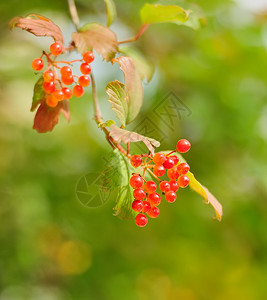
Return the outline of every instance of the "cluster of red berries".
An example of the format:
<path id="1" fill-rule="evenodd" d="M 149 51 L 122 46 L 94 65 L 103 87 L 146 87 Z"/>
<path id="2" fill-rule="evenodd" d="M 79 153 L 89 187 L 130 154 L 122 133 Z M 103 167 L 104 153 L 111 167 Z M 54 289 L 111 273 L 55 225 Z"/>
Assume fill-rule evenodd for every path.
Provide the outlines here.
<path id="1" fill-rule="evenodd" d="M 159 214 L 158 206 L 161 202 L 161 195 L 155 191 L 157 191 L 158 187 L 164 196 L 167 202 L 172 203 L 176 201 L 176 193 L 180 187 L 183 188 L 187 187 L 189 183 L 189 177 L 186 175 L 190 168 L 190 166 L 186 163 L 179 163 L 179 158 L 175 155 L 171 155 L 175 152 L 183 153 L 188 152 L 191 147 L 189 141 L 182 139 L 177 142 L 176 149 L 168 154 L 156 153 L 153 157 L 150 155 L 133 155 L 131 158 L 131 163 L 134 168 L 141 167 L 139 173 L 134 173 L 130 180 L 130 185 L 134 190 L 133 192 L 134 200 L 132 204 L 132 209 L 138 213 L 135 219 L 136 226 L 144 227 L 148 221 L 147 216 L 153 218 L 157 218 Z M 159 182 L 159 186 L 153 181 L 145 181 L 145 174 L 146 170 Z M 168 180 L 162 180 L 158 177 L 162 177 L 165 173 L 167 169 L 167 174 Z"/>
<path id="2" fill-rule="evenodd" d="M 32 64 L 32 68 L 36 71 L 41 71 L 44 66 L 44 62 L 42 59 L 43 55 L 47 58 L 47 62 L 48 66 L 43 73 L 43 88 L 47 95 L 46 100 L 46 104 L 51 107 L 56 107 L 59 101 L 72 99 L 73 94 L 77 97 L 81 97 L 84 93 L 84 87 L 89 86 L 90 82 L 90 76 L 87 75 L 91 73 L 91 68 L 90 63 L 92 63 L 94 59 L 94 54 L 90 51 L 85 52 L 83 55 L 83 59 L 68 62 L 64 61 L 56 61 L 57 56 L 64 52 L 64 48 L 58 41 L 50 45 L 50 53 L 43 52 L 42 56 L 33 60 Z M 70 65 L 75 62 L 82 62 L 80 66 L 80 70 L 83 75 L 79 76 L 72 74 L 72 70 Z M 72 90 L 64 85 L 70 86 L 75 83 L 75 85 Z M 60 77 L 58 76 L 57 69 L 61 70 L 60 71 Z M 66 64 L 65 66 L 61 67 L 57 64 Z"/>

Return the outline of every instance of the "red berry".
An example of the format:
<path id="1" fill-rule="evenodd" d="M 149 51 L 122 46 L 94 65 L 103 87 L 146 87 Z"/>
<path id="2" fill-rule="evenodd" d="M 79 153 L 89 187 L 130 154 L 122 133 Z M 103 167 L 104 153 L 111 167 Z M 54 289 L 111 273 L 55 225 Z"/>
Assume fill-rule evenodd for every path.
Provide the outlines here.
<path id="1" fill-rule="evenodd" d="M 175 180 L 179 177 L 179 175 L 177 171 L 177 167 L 175 166 L 172 168 L 167 170 L 167 176 L 170 178 L 168 179 Z"/>
<path id="2" fill-rule="evenodd" d="M 48 106 L 53 108 L 57 106 L 58 102 L 58 101 L 51 93 L 46 99 L 46 103 Z"/>
<path id="3" fill-rule="evenodd" d="M 83 96 L 84 92 L 84 90 L 82 86 L 78 85 L 77 85 L 76 86 L 75 85 L 73 89 L 73 93 L 76 97 L 80 97 Z"/>
<path id="4" fill-rule="evenodd" d="M 73 75 L 72 75 L 65 74 L 61 76 L 61 80 L 64 84 L 69 85 L 73 84 L 74 80 L 74 79 Z"/>
<path id="5" fill-rule="evenodd" d="M 161 181 L 159 185 L 160 190 L 165 193 L 166 191 L 167 193 L 170 189 L 170 185 L 169 182 L 165 181 Z"/>
<path id="6" fill-rule="evenodd" d="M 177 172 L 180 174 L 178 175 L 183 175 L 187 173 L 190 169 L 190 166 L 186 163 L 182 163 L 177 166 Z"/>
<path id="7" fill-rule="evenodd" d="M 55 84 L 52 80 L 51 82 L 45 82 L 43 83 L 43 87 L 45 91 L 45 92 L 49 93 L 53 93 L 55 90 Z"/>
<path id="8" fill-rule="evenodd" d="M 155 182 L 151 181 L 148 181 L 146 182 L 144 187 L 146 192 L 149 194 L 155 192 L 157 188 L 157 184 Z"/>
<path id="9" fill-rule="evenodd" d="M 89 86 L 90 82 L 90 77 L 86 75 L 81 75 L 83 76 L 80 76 L 78 80 L 79 84 L 83 87 L 85 87 Z"/>
<path id="10" fill-rule="evenodd" d="M 38 59 L 34 59 L 32 62 L 32 67 L 35 71 L 39 71 L 44 67 L 44 63 L 42 59 L 37 58 Z"/>
<path id="11" fill-rule="evenodd" d="M 69 88 L 63 87 L 62 90 L 64 94 L 64 99 L 68 100 L 69 99 L 71 98 L 73 94 L 71 89 Z"/>
<path id="12" fill-rule="evenodd" d="M 178 182 L 179 187 L 184 188 L 187 186 L 188 186 L 189 182 L 189 178 L 185 175 L 181 175 L 180 177 L 179 175 Z"/>
<path id="13" fill-rule="evenodd" d="M 163 165 L 155 165 L 153 171 L 154 169 L 154 174 L 159 177 L 163 176 L 165 173 L 165 169 Z"/>
<path id="14" fill-rule="evenodd" d="M 146 194 L 144 190 L 140 188 L 137 189 L 136 189 L 133 191 L 133 195 L 136 200 L 144 200 L 146 198 Z"/>
<path id="15" fill-rule="evenodd" d="M 68 75 L 72 75 L 72 69 L 68 66 L 63 66 L 60 70 L 61 75 L 63 76 Z"/>
<path id="16" fill-rule="evenodd" d="M 58 101 L 62 101 L 64 98 L 64 94 L 62 90 L 55 90 L 53 93 L 53 97 L 55 97 Z"/>
<path id="17" fill-rule="evenodd" d="M 158 165 L 162 165 L 166 160 L 166 156 L 164 154 L 160 153 L 156 153 L 153 158 L 153 162 Z"/>
<path id="18" fill-rule="evenodd" d="M 63 49 L 62 45 L 60 43 L 56 42 L 50 45 L 50 50 L 53 55 L 57 55 L 61 54 L 61 53 Z"/>
<path id="19" fill-rule="evenodd" d="M 182 139 L 178 141 L 176 147 L 177 151 L 181 153 L 185 153 L 189 151 L 191 147 L 191 145 L 189 141 L 185 139 Z"/>
<path id="20" fill-rule="evenodd" d="M 143 209 L 143 202 L 139 200 L 134 200 L 132 204 L 132 209 L 136 212 L 141 212 Z"/>
<path id="21" fill-rule="evenodd" d="M 173 191 L 168 191 L 165 195 L 165 197 L 167 201 L 168 202 L 172 203 L 175 202 L 176 198 L 177 197 L 175 192 Z"/>
<path id="22" fill-rule="evenodd" d="M 45 82 L 49 82 L 54 80 L 54 72 L 51 70 L 47 70 L 49 71 L 45 71 L 43 74 L 43 78 Z"/>
<path id="23" fill-rule="evenodd" d="M 142 163 L 142 157 L 139 155 L 133 155 L 131 158 L 131 162 L 132 166 L 136 168 L 140 166 Z"/>
<path id="24" fill-rule="evenodd" d="M 94 56 L 93 52 L 89 51 L 85 52 L 83 55 L 83 59 L 86 63 L 90 63 L 94 61 Z"/>
<path id="25" fill-rule="evenodd" d="M 174 163 L 174 167 L 175 166 L 178 164 L 179 160 L 178 156 L 174 155 L 171 155 L 173 156 L 169 156 L 173 159 Z"/>
<path id="26" fill-rule="evenodd" d="M 151 206 L 149 202 L 147 201 L 143 201 L 143 207 L 142 211 L 143 213 L 147 213 L 151 208 Z"/>
<path id="27" fill-rule="evenodd" d="M 159 214 L 159 210 L 158 207 L 154 206 L 152 207 L 151 208 L 147 213 L 148 216 L 152 218 L 157 218 Z"/>
<path id="28" fill-rule="evenodd" d="M 170 188 L 171 190 L 175 192 L 178 190 L 179 186 L 177 182 L 178 181 L 172 180 L 170 182 L 169 180 Z"/>
<path id="29" fill-rule="evenodd" d="M 166 160 L 163 165 L 166 169 L 171 169 L 174 165 L 174 161 L 171 157 L 167 157 Z"/>
<path id="30" fill-rule="evenodd" d="M 141 213 L 137 215 L 135 219 L 135 222 L 137 226 L 142 227 L 146 226 L 147 222 L 148 222 L 147 218 L 143 213 L 142 215 Z"/>
<path id="31" fill-rule="evenodd" d="M 91 71 L 91 67 L 90 65 L 86 63 L 82 63 L 80 66 L 80 69 L 81 73 L 86 75 L 90 73 Z"/>
<path id="32" fill-rule="evenodd" d="M 141 176 L 134 174 L 136 175 L 133 175 L 130 179 L 130 183 L 131 187 L 135 188 L 133 189 L 141 188 L 143 185 L 143 178 Z"/>
<path id="33" fill-rule="evenodd" d="M 151 193 L 148 197 L 148 201 L 151 205 L 156 206 L 158 206 L 159 205 L 161 201 L 161 197 L 158 193 L 154 192 L 155 193 Z"/>

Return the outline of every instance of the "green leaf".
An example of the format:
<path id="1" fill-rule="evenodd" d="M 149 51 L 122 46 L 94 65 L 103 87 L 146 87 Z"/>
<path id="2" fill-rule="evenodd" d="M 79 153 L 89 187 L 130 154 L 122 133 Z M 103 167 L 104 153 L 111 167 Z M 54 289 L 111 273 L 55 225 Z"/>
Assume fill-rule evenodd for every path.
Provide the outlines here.
<path id="1" fill-rule="evenodd" d="M 37 81 L 34 87 L 34 89 L 32 101 L 31 112 L 33 112 L 37 107 L 40 102 L 44 99 L 45 95 L 44 89 L 43 88 L 43 84 L 44 80 L 42 75 Z"/>
<path id="2" fill-rule="evenodd" d="M 118 43 L 117 38 L 114 32 L 107 27 L 97 23 L 88 23 L 81 28 L 78 32 L 74 32 L 72 35 L 73 40 L 76 47 L 79 52 L 83 53 L 87 51 L 92 51 L 93 49 L 101 55 L 104 59 L 108 61 L 115 57 L 118 50 Z"/>
<path id="3" fill-rule="evenodd" d="M 154 148 L 152 147 L 159 147 L 161 143 L 151 138 L 143 136 L 135 132 L 130 131 L 123 129 L 120 128 L 115 125 L 111 125 L 110 128 L 110 135 L 113 137 L 116 142 L 120 143 L 122 142 L 126 144 L 130 142 L 138 142 L 142 141 L 147 147 L 152 154 L 153 156 L 154 154 Z"/>
<path id="4" fill-rule="evenodd" d="M 101 128 L 101 129 L 105 127 L 109 127 L 113 124 L 114 124 L 116 123 L 112 120 L 108 120 L 108 121 L 100 123 L 99 125 L 98 123 L 98 127 Z"/>
<path id="5" fill-rule="evenodd" d="M 107 20 L 107 26 L 110 26 L 114 21 L 116 17 L 117 16 L 115 2 L 114 4 L 113 0 L 104 0 L 106 8 Z"/>
<path id="6" fill-rule="evenodd" d="M 136 49 L 131 47 L 123 47 L 119 49 L 120 52 L 132 58 L 134 61 L 136 68 L 138 71 L 142 80 L 144 79 L 148 82 L 151 80 L 154 73 L 155 67 L 153 63 L 143 56 L 143 54 Z"/>
<path id="7" fill-rule="evenodd" d="M 121 83 L 114 84 L 109 86 L 113 88 L 113 95 L 117 97 L 116 100 L 118 103 L 120 100 L 122 107 L 127 108 L 125 111 L 125 124 L 128 124 L 134 120 L 138 114 L 142 105 L 143 97 L 143 90 L 141 78 L 137 70 L 134 62 L 132 58 L 126 56 L 122 56 L 112 59 L 112 63 L 116 62 L 120 64 L 120 68 L 123 72 L 125 81 L 124 87 Z"/>

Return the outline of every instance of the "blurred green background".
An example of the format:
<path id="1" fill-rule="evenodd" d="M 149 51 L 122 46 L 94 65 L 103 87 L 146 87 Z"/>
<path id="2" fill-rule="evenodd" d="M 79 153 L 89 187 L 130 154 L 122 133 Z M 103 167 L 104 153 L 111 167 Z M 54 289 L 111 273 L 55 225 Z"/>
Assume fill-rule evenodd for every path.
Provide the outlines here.
<path id="1" fill-rule="evenodd" d="M 145 86 L 145 95 L 142 114 L 131 127 L 136 127 L 145 118 L 153 120 L 167 137 L 163 141 L 160 150 L 172 149 L 179 138 L 184 137 L 192 141 L 192 150 L 185 156 L 199 181 L 208 187 L 223 205 L 224 211 L 222 222 L 213 221 L 214 212 L 210 206 L 204 204 L 200 196 L 187 189 L 180 192 L 178 200 L 173 205 L 160 204 L 160 218 L 150 221 L 145 228 L 138 228 L 133 221 L 121 220 L 113 216 L 114 199 L 110 199 L 103 207 L 94 209 L 84 208 L 76 198 L 75 187 L 80 177 L 91 172 L 102 172 L 110 148 L 92 120 L 92 101 L 89 89 L 83 98 L 70 100 L 71 121 L 68 125 L 63 117 L 52 133 L 40 134 L 31 129 L 34 115 L 30 110 L 33 85 L 37 79 L 31 68 L 31 61 L 40 55 L 42 49 L 48 50 L 52 40 L 48 38 L 37 38 L 18 29 L 9 32 L 8 21 L 14 16 L 38 13 L 50 18 L 62 28 L 66 42 L 70 41 L 73 28 L 65 1 L 18 1 L 12 0 L 0 2 L 0 126 L 0 223 L 0 300 L 23 299 L 54 300 L 84 299 L 171 300 L 222 300 L 227 299 L 262 300 L 267 298 L 267 176 L 266 172 L 267 160 L 267 13 L 266 1 L 247 1 L 209 0 L 180 3 L 186 8 L 195 3 L 201 7 L 207 18 L 207 26 L 198 31 L 169 24 L 151 26 L 135 46 L 156 63 L 156 72 L 150 84 Z M 140 26 L 138 11 L 145 2 L 116 0 L 119 17 L 111 27 L 117 34 L 120 40 L 132 36 Z M 171 129 L 154 115 L 153 109 L 172 91 L 193 113 L 189 116 L 183 115 Z M 123 78 L 118 67 L 102 62 L 98 56 L 93 64 L 103 111 L 107 120 L 113 116 L 104 89 L 108 81 Z M 82 24 L 94 21 L 105 23 L 105 8 L 102 0 L 91 1 L 79 0 L 77 4 Z"/>

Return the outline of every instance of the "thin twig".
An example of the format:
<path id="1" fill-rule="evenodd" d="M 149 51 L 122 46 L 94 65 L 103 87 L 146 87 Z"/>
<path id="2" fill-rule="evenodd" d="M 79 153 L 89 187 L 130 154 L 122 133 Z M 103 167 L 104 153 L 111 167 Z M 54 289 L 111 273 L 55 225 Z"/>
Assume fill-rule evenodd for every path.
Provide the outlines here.
<path id="1" fill-rule="evenodd" d="M 136 41 L 139 39 L 148 28 L 150 24 L 143 24 L 135 36 L 126 40 L 118 42 L 118 44 L 122 44 Z"/>
<path id="2" fill-rule="evenodd" d="M 73 0 L 68 0 L 68 4 L 71 17 L 77 31 L 78 31 L 79 27 L 79 17 L 77 11 L 76 4 L 75 6 L 75 1 Z"/>

